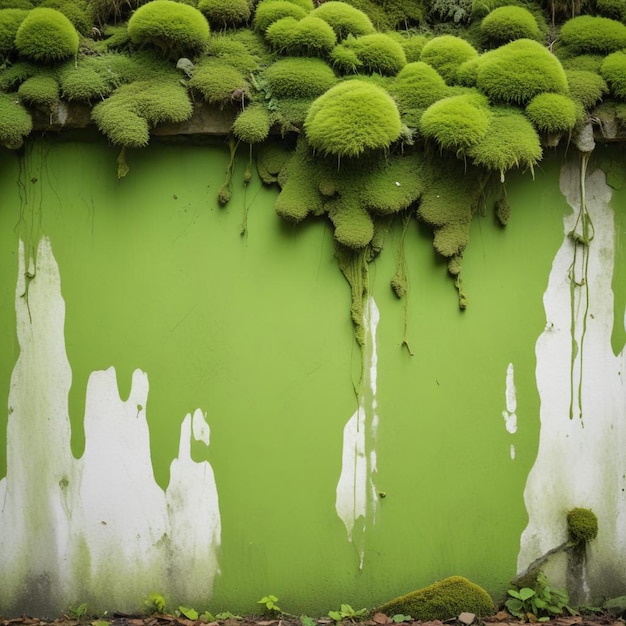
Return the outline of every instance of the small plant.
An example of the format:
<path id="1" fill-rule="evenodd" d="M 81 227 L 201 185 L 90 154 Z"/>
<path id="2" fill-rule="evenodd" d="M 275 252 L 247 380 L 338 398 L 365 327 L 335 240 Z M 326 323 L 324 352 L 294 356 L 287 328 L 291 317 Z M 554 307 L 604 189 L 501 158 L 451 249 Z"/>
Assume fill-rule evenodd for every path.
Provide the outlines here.
<path id="1" fill-rule="evenodd" d="M 568 606 L 569 598 L 565 591 L 551 589 L 544 573 L 540 571 L 537 576 L 534 588 L 526 587 L 508 590 L 509 599 L 505 603 L 507 610 L 513 615 L 523 620 L 544 622 L 549 621 L 552 616 L 561 615 L 566 610 L 574 616 L 575 612 Z"/>
<path id="2" fill-rule="evenodd" d="M 83 603 L 75 607 L 69 606 L 68 613 L 71 618 L 79 620 L 86 616 L 87 610 L 87 603 Z"/>
<path id="3" fill-rule="evenodd" d="M 199 619 L 199 615 L 197 610 L 180 605 L 178 608 L 178 612 L 185 617 L 190 620 L 195 621 Z"/>
<path id="4" fill-rule="evenodd" d="M 392 621 L 395 623 L 400 623 L 412 621 L 413 618 L 409 615 L 400 614 L 396 614 L 392 616 Z"/>
<path id="5" fill-rule="evenodd" d="M 270 594 L 261 598 L 257 603 L 264 605 L 267 611 L 270 612 L 283 613 L 282 609 L 278 606 L 277 601 L 278 603 L 278 598 L 274 595 Z"/>
<path id="6" fill-rule="evenodd" d="M 165 610 L 165 604 L 166 606 L 165 598 L 160 593 L 152 592 L 148 597 L 145 602 L 146 608 L 151 612 L 163 613 Z"/>
<path id="7" fill-rule="evenodd" d="M 364 618 L 367 612 L 366 608 L 361 609 L 357 611 L 353 609 L 352 605 L 346 604 L 341 604 L 340 610 L 336 611 L 329 611 L 328 616 L 336 622 L 338 623 L 343 621 L 347 619 L 354 622 Z"/>
<path id="8" fill-rule="evenodd" d="M 211 619 L 210 621 L 221 620 L 229 620 L 227 619 L 241 620 L 244 618 L 240 615 L 236 615 L 229 611 L 224 612 L 218 613 L 215 615 L 215 619 Z M 209 614 L 207 610 L 204 615 Z"/>
<path id="9" fill-rule="evenodd" d="M 317 622 L 312 618 L 308 616 L 304 615 L 303 615 L 299 618 L 302 626 L 316 626 Z"/>

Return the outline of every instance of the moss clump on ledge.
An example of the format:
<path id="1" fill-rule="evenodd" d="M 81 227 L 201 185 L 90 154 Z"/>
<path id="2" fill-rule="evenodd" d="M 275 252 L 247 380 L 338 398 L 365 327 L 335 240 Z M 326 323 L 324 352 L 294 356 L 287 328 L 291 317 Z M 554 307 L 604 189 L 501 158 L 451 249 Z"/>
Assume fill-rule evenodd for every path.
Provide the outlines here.
<path id="1" fill-rule="evenodd" d="M 54 9 L 46 8 L 36 8 L 29 12 L 21 24 L 15 36 L 15 45 L 20 55 L 40 62 L 51 63 L 69 58 L 77 54 L 79 42 L 79 35 L 70 20 L 62 13 Z"/>
<path id="2" fill-rule="evenodd" d="M 378 608 L 379 611 L 388 615 L 400 614 L 409 615 L 415 620 L 429 621 L 438 620 L 447 620 L 457 616 L 463 612 L 469 612 L 479 616 L 491 615 L 495 609 L 494 603 L 488 593 L 481 587 L 460 576 L 452 576 L 427 587 L 392 600 Z"/>
<path id="3" fill-rule="evenodd" d="M 567 523 L 568 537 L 571 542 L 577 545 L 584 545 L 596 538 L 598 533 L 598 520 L 595 514 L 590 509 L 584 508 L 574 508 L 567 513 Z"/>

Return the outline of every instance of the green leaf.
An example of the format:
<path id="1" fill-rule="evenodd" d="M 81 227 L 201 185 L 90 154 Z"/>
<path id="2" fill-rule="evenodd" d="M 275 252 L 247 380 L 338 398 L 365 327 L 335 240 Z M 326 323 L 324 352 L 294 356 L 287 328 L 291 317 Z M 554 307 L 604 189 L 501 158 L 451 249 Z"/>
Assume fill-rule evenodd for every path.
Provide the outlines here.
<path id="1" fill-rule="evenodd" d="M 195 609 L 191 608 L 185 607 L 181 605 L 181 606 L 178 607 L 181 614 L 185 616 L 186 618 L 191 620 L 194 621 L 198 620 L 199 615 L 197 611 Z"/>
<path id="2" fill-rule="evenodd" d="M 350 616 L 354 614 L 354 610 L 350 605 L 346 604 L 341 604 L 340 612 L 345 614 L 345 616 Z"/>
<path id="3" fill-rule="evenodd" d="M 340 622 L 343 618 L 343 616 L 337 611 L 329 611 L 328 616 L 332 619 L 337 622 Z"/>
<path id="4" fill-rule="evenodd" d="M 308 616 L 304 615 L 300 616 L 300 621 L 302 626 L 316 626 L 316 620 Z"/>
<path id="5" fill-rule="evenodd" d="M 545 617 L 538 618 L 538 621 L 541 622 L 546 622 L 550 620 L 550 617 L 545 616 Z"/>
<path id="6" fill-rule="evenodd" d="M 523 613 L 522 608 L 523 608 L 523 604 L 520 599 L 512 598 L 505 602 L 506 607 L 511 614 L 517 617 L 522 617 Z"/>
<path id="7" fill-rule="evenodd" d="M 525 587 L 526 588 L 522 588 L 519 592 L 519 596 L 518 597 L 523 601 L 527 600 L 535 595 L 536 592 L 533 589 Z"/>
<path id="8" fill-rule="evenodd" d="M 411 615 L 397 614 L 392 617 L 392 621 L 395 623 L 400 623 L 413 620 L 412 619 Z"/>
<path id="9" fill-rule="evenodd" d="M 520 595 L 518 591 L 513 589 L 509 589 L 508 592 L 509 595 L 514 598 L 519 599 L 520 599 Z"/>

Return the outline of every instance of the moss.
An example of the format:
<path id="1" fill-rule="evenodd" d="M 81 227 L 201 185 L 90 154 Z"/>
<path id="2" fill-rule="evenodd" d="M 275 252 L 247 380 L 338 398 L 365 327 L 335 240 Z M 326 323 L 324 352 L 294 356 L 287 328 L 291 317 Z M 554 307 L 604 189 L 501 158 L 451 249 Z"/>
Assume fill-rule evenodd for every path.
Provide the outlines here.
<path id="1" fill-rule="evenodd" d="M 315 7 L 313 0 L 288 0 L 291 2 L 302 8 L 307 12 L 312 11 Z"/>
<path id="2" fill-rule="evenodd" d="M 258 146 L 256 153 L 256 161 L 257 171 L 262 181 L 267 184 L 278 182 L 278 175 L 283 168 L 291 153 L 288 150 L 283 142 L 268 141 Z"/>
<path id="3" fill-rule="evenodd" d="M 598 520 L 595 514 L 590 509 L 582 508 L 574 508 L 567 513 L 567 528 L 569 541 L 578 545 L 584 545 L 596 538 L 598 533 Z"/>
<path id="4" fill-rule="evenodd" d="M 0 9 L 8 8 L 13 9 L 29 10 L 35 7 L 31 0 L 0 0 Z"/>
<path id="5" fill-rule="evenodd" d="M 279 98 L 287 97 L 296 98 L 314 98 L 321 95 L 333 86 L 337 81 L 335 74 L 331 68 L 321 59 L 313 58 L 286 58 L 276 62 L 266 69 L 265 76 L 273 95 Z"/>
<path id="6" fill-rule="evenodd" d="M 401 39 L 400 41 L 406 56 L 407 63 L 410 63 L 419 61 L 421 53 L 425 44 L 426 44 L 428 40 L 425 36 L 415 35 L 410 37 Z"/>
<path id="7" fill-rule="evenodd" d="M 585 15 L 571 19 L 561 27 L 560 36 L 562 43 L 578 54 L 591 53 L 607 54 L 626 47 L 626 26 L 619 22 L 603 17 Z"/>
<path id="8" fill-rule="evenodd" d="M 489 108 L 484 98 L 473 94 L 467 94 L 450 97 L 440 100 L 431 105 L 423 114 L 419 127 L 424 136 L 435 140 L 444 149 L 457 151 L 466 149 L 480 141 L 485 135 L 489 126 L 490 116 Z"/>
<path id="9" fill-rule="evenodd" d="M 418 61 L 406 65 L 397 76 L 391 90 L 392 94 L 396 97 L 400 110 L 404 113 L 413 110 L 422 110 L 448 95 L 448 89 L 444 80 L 431 66 L 423 62 Z"/>
<path id="10" fill-rule="evenodd" d="M 619 51 L 613 53 L 606 57 L 601 67 L 601 76 L 605 79 L 612 94 L 620 100 L 626 100 L 626 52 Z"/>
<path id="11" fill-rule="evenodd" d="M 404 614 L 411 615 L 414 619 L 426 621 L 438 620 L 445 620 L 455 617 L 462 612 L 471 612 L 480 617 L 492 614 L 495 608 L 490 596 L 483 588 L 460 576 L 452 576 L 422 589 L 393 600 L 379 608 L 380 611 L 389 615 L 398 614 Z"/>
<path id="12" fill-rule="evenodd" d="M 83 35 L 91 35 L 92 23 L 92 17 L 90 9 L 85 0 L 44 0 L 39 3 L 39 7 L 56 9 L 65 15 L 73 25 L 77 31 Z"/>
<path id="13" fill-rule="evenodd" d="M 584 109 L 589 110 L 599 102 L 608 91 L 607 85 L 604 79 L 596 73 L 582 70 L 566 70 L 566 74 L 571 98 L 580 104 Z"/>
<path id="14" fill-rule="evenodd" d="M 567 82 L 565 73 L 559 61 L 549 51 L 536 41 L 520 39 L 492 51 L 481 60 L 478 68 L 476 85 L 493 101 L 526 105 L 537 94 L 545 92 L 567 93 Z"/>
<path id="15" fill-rule="evenodd" d="M 250 144 L 263 142 L 267 137 L 270 130 L 270 118 L 269 113 L 265 107 L 259 104 L 252 104 L 244 109 L 238 116 L 233 125 L 233 131 L 236 137 L 240 140 Z"/>
<path id="16" fill-rule="evenodd" d="M 365 13 L 378 31 L 385 32 L 400 28 L 407 29 L 411 26 L 416 26 L 421 24 L 424 19 L 424 13 L 422 4 L 413 0 L 385 0 L 385 2 L 380 2 L 380 0 L 345 0 L 345 2 Z"/>
<path id="17" fill-rule="evenodd" d="M 29 12 L 21 24 L 16 34 L 15 45 L 20 55 L 40 62 L 49 63 L 65 59 L 75 55 L 78 49 L 79 39 L 78 33 L 67 17 L 55 9 L 45 8 L 36 8 Z"/>
<path id="18" fill-rule="evenodd" d="M 507 198 L 508 197 L 504 196 L 497 200 L 495 204 L 495 215 L 499 223 L 503 226 L 507 224 L 511 216 L 511 208 Z"/>
<path id="19" fill-rule="evenodd" d="M 577 56 L 571 56 L 563 60 L 562 61 L 562 65 L 565 70 L 577 70 L 598 73 L 600 72 L 600 68 L 605 57 L 601 55 L 581 55 Z"/>
<path id="20" fill-rule="evenodd" d="M 72 62 L 67 63 L 59 72 L 59 81 L 64 99 L 71 101 L 89 101 L 101 99 L 109 95 L 123 80 L 119 73 L 114 70 L 116 55 L 105 55 L 98 57 L 89 57 L 82 59 L 78 65 Z"/>
<path id="21" fill-rule="evenodd" d="M 526 115 L 538 131 L 546 133 L 556 133 L 569 131 L 575 126 L 577 119 L 577 109 L 576 105 L 572 99 L 561 94 L 549 93 L 542 93 L 534 97 L 527 106 L 525 112 Z"/>
<path id="22" fill-rule="evenodd" d="M 356 51 L 343 45 L 338 45 L 334 47 L 329 56 L 329 60 L 335 69 L 339 72 L 343 74 L 357 73 L 362 68 L 362 63 L 358 57 Z"/>
<path id="23" fill-rule="evenodd" d="M 387 35 L 379 33 L 353 38 L 347 38 L 343 45 L 354 52 L 360 63 L 360 67 L 372 72 L 377 72 L 386 75 L 396 75 L 406 64 L 406 56 L 402 47 L 397 41 Z"/>
<path id="24" fill-rule="evenodd" d="M 8 91 L 13 90 L 28 78 L 37 74 L 40 69 L 35 65 L 27 61 L 18 61 L 10 65 L 0 72 L 0 91 Z"/>
<path id="25" fill-rule="evenodd" d="M 21 9 L 0 9 L 0 59 L 9 55 L 15 50 L 14 40 L 20 26 L 27 15 L 28 11 Z"/>
<path id="26" fill-rule="evenodd" d="M 517 0 L 472 0 L 472 7 L 471 11 L 472 19 L 481 19 L 497 8 L 504 6 L 516 6 L 520 4 Z"/>
<path id="27" fill-rule="evenodd" d="M 0 93 L 0 145 L 12 149 L 20 148 L 24 139 L 32 130 L 32 121 L 28 112 L 19 102 L 18 98 L 14 95 Z"/>
<path id="28" fill-rule="evenodd" d="M 366 247 L 372 240 L 374 235 L 374 223 L 372 217 L 353 195 L 346 197 L 336 197 L 329 200 L 326 204 L 329 217 L 334 227 L 334 233 L 335 241 L 345 247 L 355 250 L 359 250 Z"/>
<path id="29" fill-rule="evenodd" d="M 223 105 L 232 102 L 231 97 L 233 92 L 240 89 L 247 93 L 249 86 L 242 73 L 230 65 L 218 59 L 209 58 L 196 65 L 193 76 L 189 81 L 189 86 L 201 94 L 206 102 Z"/>
<path id="30" fill-rule="evenodd" d="M 212 27 L 224 28 L 234 26 L 245 22 L 249 20 L 251 16 L 251 10 L 248 0 L 199 0 L 197 9 L 205 16 Z"/>
<path id="31" fill-rule="evenodd" d="M 336 35 L 332 28 L 324 21 L 314 16 L 307 16 L 300 20 L 290 17 L 286 17 L 276 21 L 267 28 L 266 37 L 269 44 L 275 49 L 282 53 L 289 54 L 302 54 L 312 56 L 325 56 L 332 50 L 336 43 Z"/>
<path id="32" fill-rule="evenodd" d="M 456 73 L 459 66 L 463 63 L 473 58 L 478 57 L 478 52 L 465 40 L 452 35 L 443 35 L 428 41 L 424 47 L 420 56 L 420 60 L 432 66 L 444 79 L 449 84 L 453 84 L 456 80 Z"/>
<path id="33" fill-rule="evenodd" d="M 356 157 L 366 151 L 386 148 L 399 137 L 401 128 L 399 113 L 394 101 L 383 89 L 359 80 L 351 80 L 334 86 L 314 102 L 310 109 L 305 122 L 306 137 L 311 146 L 325 155 L 331 154 L 340 157 Z"/>
<path id="34" fill-rule="evenodd" d="M 505 44 L 513 40 L 524 38 L 531 39 L 539 39 L 541 34 L 535 18 L 527 9 L 517 6 L 503 6 L 495 9 L 482 20 L 481 27 L 481 32 L 485 40 L 492 45 L 498 45 Z"/>
<path id="35" fill-rule="evenodd" d="M 214 33 L 211 38 L 207 47 L 207 55 L 218 59 L 230 65 L 244 74 L 258 70 L 264 58 L 253 52 L 241 41 L 236 38 L 231 34 L 216 34 Z"/>
<path id="36" fill-rule="evenodd" d="M 368 291 L 368 254 L 366 249 L 361 249 L 356 251 L 336 243 L 335 247 L 336 251 L 335 255 L 340 269 L 350 286 L 351 290 L 351 316 L 355 333 L 355 338 L 359 346 L 363 346 L 365 337 L 364 316 L 364 306 Z"/>
<path id="37" fill-rule="evenodd" d="M 497 107 L 492 110 L 492 115 L 487 133 L 483 139 L 467 150 L 467 154 L 477 166 L 500 172 L 502 179 L 506 171 L 515 167 L 526 167 L 531 169 L 541 159 L 542 151 L 539 138 L 531 123 L 519 110 L 509 107 Z"/>
<path id="38" fill-rule="evenodd" d="M 153 0 L 135 10 L 128 23 L 128 32 L 133 43 L 142 45 L 147 44 L 152 46 L 168 57 L 177 58 L 201 52 L 208 43 L 209 35 L 209 25 L 202 13 L 193 7 L 170 0 Z"/>
<path id="39" fill-rule="evenodd" d="M 619 21 L 623 21 L 626 14 L 626 6 L 623 0 L 596 0 L 595 5 L 597 13 L 601 16 Z"/>
<path id="40" fill-rule="evenodd" d="M 37 105 L 49 108 L 55 105 L 59 100 L 59 85 L 57 81 L 53 76 L 45 74 L 39 74 L 28 79 L 19 86 L 18 95 L 21 101 L 27 104 L 33 105 Z"/>
<path id="41" fill-rule="evenodd" d="M 365 13 L 346 3 L 334 0 L 330 0 L 322 4 L 313 11 L 313 15 L 326 21 L 334 30 L 339 41 L 343 40 L 349 35 L 356 37 L 373 34 L 375 30 L 373 25 L 369 18 Z"/>
<path id="42" fill-rule="evenodd" d="M 260 32 L 265 33 L 269 26 L 280 19 L 287 17 L 291 17 L 299 20 L 303 18 L 307 15 L 307 11 L 298 5 L 286 0 L 265 0 L 258 4 L 256 10 L 254 20 L 254 28 Z"/>

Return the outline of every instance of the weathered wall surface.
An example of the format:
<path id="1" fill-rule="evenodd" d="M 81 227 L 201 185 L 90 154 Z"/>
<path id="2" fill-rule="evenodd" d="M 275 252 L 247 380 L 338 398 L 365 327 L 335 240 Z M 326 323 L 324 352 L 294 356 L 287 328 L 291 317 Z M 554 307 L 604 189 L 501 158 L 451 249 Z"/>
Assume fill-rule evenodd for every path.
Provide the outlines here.
<path id="1" fill-rule="evenodd" d="M 0 151 L 0 401 L 0 561 L 0 611 L 50 614 L 85 601 L 95 610 L 137 608 L 155 590 L 172 603 L 214 610 L 252 611 L 261 595 L 276 593 L 286 611 L 322 613 L 342 602 L 369 606 L 451 574 L 466 575 L 498 597 L 516 571 L 565 538 L 565 513 L 575 505 L 593 508 L 601 529 L 581 576 L 590 598 L 626 586 L 619 564 L 626 556 L 626 479 L 623 370 L 625 284 L 622 263 L 624 192 L 608 187 L 596 161 L 590 164 L 586 202 L 596 233 L 587 251 L 567 237 L 579 212 L 577 161 L 547 160 L 535 176 L 511 176 L 506 184 L 514 216 L 505 230 L 488 214 L 475 220 L 462 272 L 470 307 L 460 313 L 455 288 L 431 248 L 429 231 L 412 222 L 403 241 L 411 287 L 405 304 L 388 287 L 401 256 L 402 224 L 390 224 L 381 256 L 371 265 L 364 350 L 355 347 L 349 314 L 350 293 L 333 256 L 332 236 L 322 222 L 286 225 L 273 213 L 274 192 L 255 179 L 244 189 L 242 156 L 229 206 L 219 209 L 215 200 L 228 157 L 224 144 L 197 146 L 156 145 L 127 155 L 131 173 L 122 181 L 115 177 L 115 154 L 102 143 L 30 143 L 23 155 Z M 565 581 L 565 565 L 556 563 L 552 575 Z M 577 286 L 569 290 L 572 263 Z"/>

